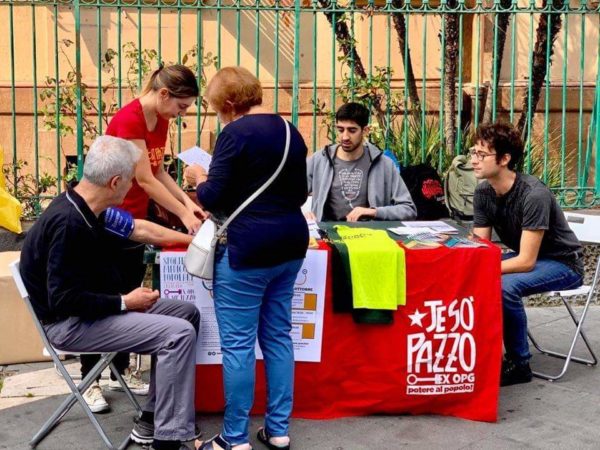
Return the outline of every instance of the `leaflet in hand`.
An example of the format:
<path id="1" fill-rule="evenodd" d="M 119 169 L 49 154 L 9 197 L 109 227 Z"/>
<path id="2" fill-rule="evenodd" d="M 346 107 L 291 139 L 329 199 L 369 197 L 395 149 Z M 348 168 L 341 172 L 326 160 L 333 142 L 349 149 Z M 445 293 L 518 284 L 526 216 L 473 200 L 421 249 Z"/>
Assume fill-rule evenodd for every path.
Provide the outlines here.
<path id="1" fill-rule="evenodd" d="M 319 228 L 317 222 L 311 219 L 306 219 L 307 221 L 309 232 L 309 236 L 316 239 L 320 239 L 321 237 L 319 233 Z"/>
<path id="2" fill-rule="evenodd" d="M 197 146 L 194 146 L 178 154 L 178 158 L 186 164 L 191 165 L 195 164 L 201 166 L 208 172 L 212 157 L 208 152 Z"/>

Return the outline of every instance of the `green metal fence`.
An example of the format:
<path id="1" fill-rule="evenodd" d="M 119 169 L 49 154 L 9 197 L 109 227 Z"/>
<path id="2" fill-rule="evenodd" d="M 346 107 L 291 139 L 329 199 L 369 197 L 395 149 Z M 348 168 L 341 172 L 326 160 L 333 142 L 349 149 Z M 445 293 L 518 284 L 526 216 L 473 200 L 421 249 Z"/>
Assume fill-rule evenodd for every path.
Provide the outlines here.
<path id="1" fill-rule="evenodd" d="M 28 204 L 28 213 L 37 214 L 43 201 L 61 191 L 64 178 L 80 176 L 85 149 L 96 135 L 102 133 L 114 112 L 137 93 L 147 74 L 161 63 L 179 62 L 192 67 L 203 85 L 215 70 L 226 65 L 244 65 L 265 83 L 265 103 L 297 124 L 313 151 L 335 137 L 330 114 L 345 100 L 364 102 L 372 110 L 372 141 L 395 152 L 403 164 L 426 160 L 443 172 L 453 155 L 466 151 L 471 144 L 473 131 L 481 121 L 504 120 L 513 122 L 522 131 L 528 151 L 523 170 L 537 175 L 553 188 L 563 206 L 579 208 L 600 204 L 600 163 L 598 159 L 600 96 L 600 8 L 598 2 L 558 0 L 429 1 L 377 0 L 343 2 L 331 0 L 258 0 L 34 1 L 0 0 L 0 84 L 0 144 L 4 149 L 4 170 L 10 188 Z M 209 147 L 219 129 L 218 122 L 201 97 L 197 108 L 173 126 L 169 142 L 174 154 L 196 143 Z"/>

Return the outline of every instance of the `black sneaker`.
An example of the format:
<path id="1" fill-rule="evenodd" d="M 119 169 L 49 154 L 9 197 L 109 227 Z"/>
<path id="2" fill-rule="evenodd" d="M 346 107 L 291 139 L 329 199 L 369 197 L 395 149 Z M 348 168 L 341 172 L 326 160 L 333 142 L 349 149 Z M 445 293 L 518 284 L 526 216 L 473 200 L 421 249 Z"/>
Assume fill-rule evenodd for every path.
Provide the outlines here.
<path id="1" fill-rule="evenodd" d="M 152 444 L 154 436 L 154 424 L 145 421 L 135 417 L 134 422 L 134 426 L 130 435 L 131 440 L 139 444 L 144 445 L 148 445 Z M 202 432 L 196 423 L 195 428 L 194 436 L 190 440 L 201 438 Z"/>
<path id="2" fill-rule="evenodd" d="M 149 423 L 140 419 L 141 418 L 134 418 L 134 426 L 130 435 L 131 440 L 139 444 L 144 445 L 148 445 L 152 444 L 154 435 L 154 427 L 153 423 Z"/>
<path id="3" fill-rule="evenodd" d="M 528 362 L 517 364 L 509 360 L 503 360 L 502 364 L 501 381 L 500 386 L 508 386 L 516 384 L 529 383 L 532 379 L 532 372 Z"/>

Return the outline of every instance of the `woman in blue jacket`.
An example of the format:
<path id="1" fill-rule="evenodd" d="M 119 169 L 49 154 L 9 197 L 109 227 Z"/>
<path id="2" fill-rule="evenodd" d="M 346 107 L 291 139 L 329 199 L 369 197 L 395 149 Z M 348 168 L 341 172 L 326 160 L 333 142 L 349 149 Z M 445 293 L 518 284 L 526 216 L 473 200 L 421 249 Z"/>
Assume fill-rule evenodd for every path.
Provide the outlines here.
<path id="1" fill-rule="evenodd" d="M 291 335 L 291 304 L 296 277 L 307 251 L 308 229 L 301 208 L 307 197 L 306 174 L 307 148 L 298 130 L 290 124 L 291 132 L 289 154 L 281 173 L 269 187 L 234 219 L 227 229 L 226 242 L 220 243 L 217 252 L 214 276 L 214 300 L 222 350 L 225 403 L 223 433 L 200 445 L 203 450 L 219 449 L 250 450 L 248 430 L 250 410 L 253 402 L 255 378 L 255 343 L 257 338 L 264 356 L 267 381 L 267 407 L 264 428 L 259 429 L 258 439 L 271 449 L 289 449 L 288 426 L 292 408 L 294 357 Z M 197 197 L 203 208 L 212 213 L 217 222 L 222 221 L 269 179 L 279 166 L 284 154 L 286 131 L 284 120 L 262 108 L 262 90 L 259 80 L 244 68 L 228 67 L 219 70 L 207 87 L 206 98 L 225 126 L 219 135 L 208 175 L 198 165 L 186 168 L 186 179 L 197 186 Z"/>

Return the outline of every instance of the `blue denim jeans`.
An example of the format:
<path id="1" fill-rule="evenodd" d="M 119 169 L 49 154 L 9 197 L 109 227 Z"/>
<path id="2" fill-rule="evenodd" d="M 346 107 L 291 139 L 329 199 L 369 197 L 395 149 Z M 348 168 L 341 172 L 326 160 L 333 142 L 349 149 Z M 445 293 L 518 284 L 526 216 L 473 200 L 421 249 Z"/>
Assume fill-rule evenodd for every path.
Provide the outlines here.
<path id="1" fill-rule="evenodd" d="M 556 290 L 562 290 L 576 288 L 582 284 L 582 276 L 563 263 L 554 260 L 544 259 L 538 259 L 533 270 L 529 272 L 502 274 L 503 327 L 504 343 L 507 358 L 518 364 L 527 362 L 531 356 L 529 349 L 527 333 L 527 319 L 522 298 L 533 294 Z M 503 256 L 502 260 L 515 257 L 517 253 L 508 253 Z"/>
<path id="2" fill-rule="evenodd" d="M 255 375 L 255 344 L 257 337 L 264 357 L 267 386 L 267 406 L 264 426 L 272 436 L 287 436 L 292 407 L 294 368 L 294 355 L 291 335 L 291 304 L 296 276 L 302 264 L 303 260 L 294 260 L 272 267 L 235 270 L 230 267 L 228 253 L 220 251 L 216 255 L 215 274 L 213 286 L 216 318 L 218 322 L 223 360 L 223 373 L 225 401 L 224 421 L 222 435 L 224 439 L 233 445 L 249 442 L 249 415 L 254 399 Z"/>

